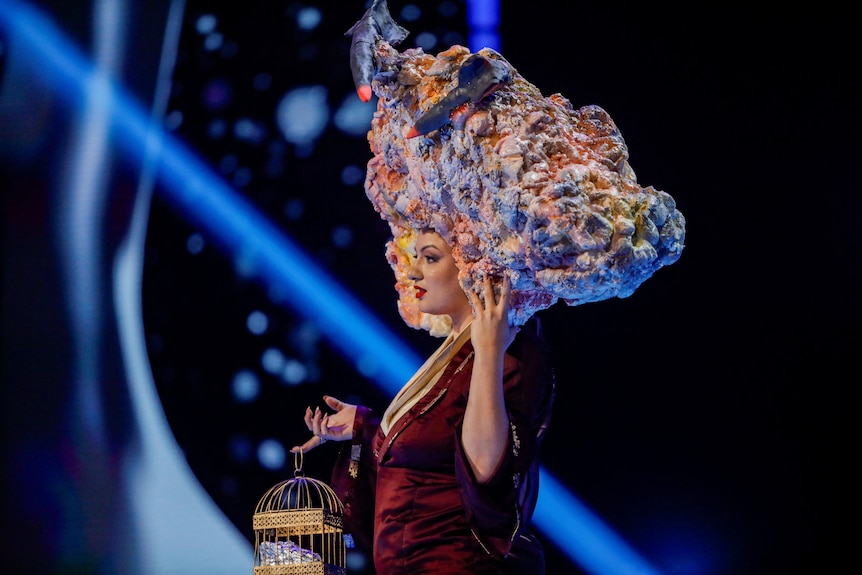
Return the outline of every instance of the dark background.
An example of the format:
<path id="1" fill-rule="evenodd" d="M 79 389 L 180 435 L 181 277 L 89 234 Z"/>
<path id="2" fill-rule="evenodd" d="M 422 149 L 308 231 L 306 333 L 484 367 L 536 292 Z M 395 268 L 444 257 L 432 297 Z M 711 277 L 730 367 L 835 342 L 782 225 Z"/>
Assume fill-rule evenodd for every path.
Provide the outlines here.
<path id="1" fill-rule="evenodd" d="M 545 467 L 662 574 L 759 575 L 830 572 L 846 562 L 850 549 L 851 428 L 860 344 L 859 165 L 858 63 L 849 16 L 829 6 L 759 10 L 725 3 L 690 6 L 577 2 L 569 5 L 541 0 L 501 3 L 500 52 L 545 94 L 563 93 L 576 107 L 596 103 L 608 111 L 623 132 L 639 182 L 671 193 L 687 220 L 686 247 L 679 262 L 660 270 L 630 297 L 541 312 L 551 333 L 559 384 L 555 415 L 545 447 Z M 196 477 L 232 523 L 249 538 L 252 509 L 265 488 L 291 475 L 292 461 L 267 469 L 246 451 L 271 437 L 288 447 L 306 438 L 300 413 L 325 393 L 383 408 L 388 396 L 331 347 L 296 310 L 272 300 L 266 287 L 238 272 L 236 262 L 206 238 L 200 254 L 185 249 L 197 226 L 172 208 L 156 185 L 147 230 L 140 299 L 153 378 L 170 427 Z M 364 10 L 362 3 L 319 4 L 325 21 L 313 34 L 292 32 L 286 2 L 242 2 L 219 8 L 191 0 L 186 6 L 167 112 L 183 111 L 183 122 L 170 128 L 420 354 L 439 342 L 405 326 L 397 314 L 391 272 L 382 255 L 388 233 L 357 184 L 344 183 L 342 168 L 363 165 L 370 155 L 364 137 L 327 129 L 308 155 L 281 141 L 274 125 L 258 143 L 210 135 L 211 118 L 272 120 L 279 95 L 293 84 L 323 84 L 333 105 L 352 91 L 344 32 Z M 24 138 L 9 104 L 2 115 L 2 343 L 4 470 L 3 564 L 40 566 L 36 572 L 114 572 L 98 537 L 61 535 L 87 524 L 85 502 L 78 522 L 53 523 L 57 494 L 46 478 L 66 474 L 77 423 L 65 417 L 75 381 L 75 334 L 61 289 L 65 274 L 55 212 L 63 200 L 54 186 L 74 116 L 46 96 L 26 108 L 31 139 Z M 124 424 L 131 408 L 111 313 L 106 312 L 100 354 L 103 370 L 99 385 L 112 457 L 120 458 L 134 442 L 135 430 Z M 168 2 L 134 7 L 124 84 L 148 106 L 151 101 Z M 99 239 L 106 273 L 127 227 L 139 172 L 127 162 L 115 161 Z M 259 365 L 263 350 L 273 347 L 302 362 L 310 374 L 301 385 L 286 386 L 264 373 L 258 400 L 240 404 L 231 395 L 231 377 L 240 369 Z M 413 33 L 432 30 L 452 41 L 428 50 L 435 53 L 467 35 L 463 6 L 444 18 L 431 2 L 416 2 L 423 15 L 413 23 L 399 19 L 400 2 L 390 2 L 394 16 Z M 89 3 L 37 3 L 86 52 L 90 43 Z M 201 13 L 216 13 L 231 50 L 206 51 L 192 24 Z M 545 535 L 550 573 L 587 573 Z M 264 311 L 270 323 L 264 336 L 251 336 L 244 324 L 252 311 Z M 318 451 L 308 461 L 310 474 L 325 479 L 333 452 Z M 215 78 L 228 94 L 218 107 L 201 103 Z M 58 544 L 45 554 L 39 540 L 84 539 L 77 552 Z M 249 89 L 259 71 L 271 74 L 270 90 Z M 23 469 L 21 453 L 36 448 L 46 455 Z M 337 229 L 352 239 L 343 245 L 332 241 Z M 0 51 L 0 72 L 14 45 Z M 0 104 L 12 88 L 0 82 Z M 108 517 L 122 518 L 121 504 Z M 80 491 L 71 501 L 91 499 Z"/>

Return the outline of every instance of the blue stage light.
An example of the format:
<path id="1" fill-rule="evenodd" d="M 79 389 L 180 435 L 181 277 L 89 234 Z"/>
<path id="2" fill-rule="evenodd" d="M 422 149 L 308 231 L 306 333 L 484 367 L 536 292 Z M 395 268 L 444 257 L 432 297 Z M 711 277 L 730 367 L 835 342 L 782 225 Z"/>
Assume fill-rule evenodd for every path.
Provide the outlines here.
<path id="1" fill-rule="evenodd" d="M 161 129 L 135 101 L 118 86 L 112 86 L 94 71 L 85 58 L 52 30 L 35 12 L 7 6 L 0 10 L 3 20 L 10 21 L 29 44 L 31 56 L 38 60 L 32 66 L 53 91 L 74 107 L 87 90 L 104 90 L 113 105 L 112 126 L 117 142 L 130 160 L 139 162 L 148 157 L 157 159 L 158 192 L 182 215 L 197 226 L 229 255 L 244 276 L 274 287 L 274 292 L 284 294 L 284 301 L 298 314 L 316 322 L 334 346 L 382 383 L 393 395 L 422 363 L 418 356 L 396 337 L 354 297 L 315 264 L 285 233 L 266 218 L 255 206 L 225 183 L 198 155 Z M 387 350 L 385 362 L 378 361 L 382 350 Z"/>
<path id="2" fill-rule="evenodd" d="M 501 51 L 501 41 L 498 30 L 500 15 L 499 0 L 467 0 L 467 21 L 469 32 L 468 44 L 471 51 L 475 52 L 486 47 L 491 48 L 499 52 Z"/>
<path id="3" fill-rule="evenodd" d="M 540 477 L 540 489 L 541 495 L 537 504 L 534 521 L 547 537 L 592 575 L 661 575 L 658 571 L 627 545 L 625 541 L 610 528 L 551 475 L 543 470 Z"/>

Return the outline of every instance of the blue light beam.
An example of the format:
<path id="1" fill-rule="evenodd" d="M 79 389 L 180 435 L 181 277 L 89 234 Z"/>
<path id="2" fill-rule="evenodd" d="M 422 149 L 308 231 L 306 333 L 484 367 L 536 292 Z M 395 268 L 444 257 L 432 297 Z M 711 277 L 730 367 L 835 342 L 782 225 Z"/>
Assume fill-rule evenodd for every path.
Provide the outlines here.
<path id="1" fill-rule="evenodd" d="M 499 0 L 467 0 L 467 21 L 469 29 L 469 35 L 468 44 L 471 51 L 476 52 L 485 47 L 491 48 L 497 52 L 501 52 L 501 41 L 498 30 L 500 18 L 499 14 L 500 10 Z"/>
<path id="2" fill-rule="evenodd" d="M 213 174 L 208 165 L 150 120 L 140 106 L 117 86 L 108 86 L 114 105 L 113 125 L 121 146 L 133 161 L 140 162 L 151 153 L 159 158 L 157 176 L 162 185 L 160 190 L 177 210 L 203 229 L 251 276 L 256 276 L 266 284 L 290 293 L 286 300 L 299 314 L 318 322 L 332 344 L 356 363 L 374 362 L 378 370 L 375 378 L 393 395 L 415 371 L 421 362 L 417 355 L 391 333 L 350 294 L 340 287 L 249 202 Z M 535 524 L 567 555 L 594 575 L 661 575 L 632 550 L 546 471 L 542 470 L 542 488 L 535 515 Z M 36 11 L 13 0 L 0 0 L 0 24 L 11 32 L 10 45 L 22 42 L 31 52 L 32 70 L 71 106 L 89 90 L 104 88 L 104 79 L 98 76 L 77 49 Z M 387 362 L 376 362 L 381 350 L 386 350 Z"/>
<path id="3" fill-rule="evenodd" d="M 147 157 L 158 157 L 156 170 L 162 195 L 178 212 L 198 226 L 226 252 L 232 256 L 239 271 L 246 276 L 255 277 L 285 296 L 284 300 L 300 315 L 316 322 L 332 344 L 361 368 L 362 373 L 379 380 L 393 396 L 421 364 L 420 358 L 399 339 L 389 332 L 381 321 L 312 261 L 285 233 L 274 225 L 247 200 L 217 177 L 208 165 L 149 118 L 142 108 L 118 86 L 108 85 L 109 80 L 95 71 L 85 58 L 36 12 L 21 5 L 0 3 L 0 20 L 8 22 L 33 53 L 32 71 L 38 72 L 54 91 L 72 105 L 83 100 L 84 94 L 97 90 L 110 98 L 114 112 L 111 122 L 117 140 L 130 158 L 139 164 Z"/>
<path id="4" fill-rule="evenodd" d="M 534 517 L 534 522 L 548 538 L 592 575 L 661 575 L 658 571 L 634 551 L 611 529 L 606 525 L 589 509 L 575 497 L 558 481 L 543 469 L 540 476 L 540 494 Z"/>

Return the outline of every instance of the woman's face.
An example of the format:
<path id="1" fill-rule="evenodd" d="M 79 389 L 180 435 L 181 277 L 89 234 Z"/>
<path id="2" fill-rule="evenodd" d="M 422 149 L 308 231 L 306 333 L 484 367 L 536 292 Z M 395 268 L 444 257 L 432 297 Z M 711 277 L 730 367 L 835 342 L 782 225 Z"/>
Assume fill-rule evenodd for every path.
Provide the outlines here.
<path id="1" fill-rule="evenodd" d="M 420 232 L 416 242 L 416 261 L 409 271 L 409 277 L 413 280 L 419 307 L 422 312 L 434 315 L 448 314 L 452 319 L 454 328 L 459 331 L 465 320 L 473 315 L 467 296 L 458 282 L 458 269 L 449 247 L 437 232 Z"/>

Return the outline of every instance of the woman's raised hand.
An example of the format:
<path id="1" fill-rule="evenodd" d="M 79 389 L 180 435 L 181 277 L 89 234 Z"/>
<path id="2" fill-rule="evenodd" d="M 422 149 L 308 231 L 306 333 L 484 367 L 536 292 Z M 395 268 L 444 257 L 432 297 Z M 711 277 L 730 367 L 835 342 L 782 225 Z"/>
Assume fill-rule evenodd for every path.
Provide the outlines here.
<path id="1" fill-rule="evenodd" d="M 499 296 L 495 296 L 493 285 L 491 277 L 486 275 L 483 282 L 483 298 L 473 291 L 469 292 L 475 317 L 471 327 L 471 340 L 475 349 L 496 349 L 504 352 L 512 342 L 520 329 L 508 324 L 508 317 L 511 306 L 511 282 L 508 276 L 503 276 Z"/>
<path id="2" fill-rule="evenodd" d="M 304 416 L 304 420 L 308 429 L 314 436 L 300 446 L 294 446 L 290 451 L 294 453 L 307 452 L 329 440 L 336 441 L 343 441 L 352 439 L 354 422 L 356 411 L 356 406 L 341 401 L 331 396 L 323 396 L 324 401 L 329 408 L 336 412 L 331 414 L 325 413 L 318 406 L 313 410 L 307 406 Z"/>

